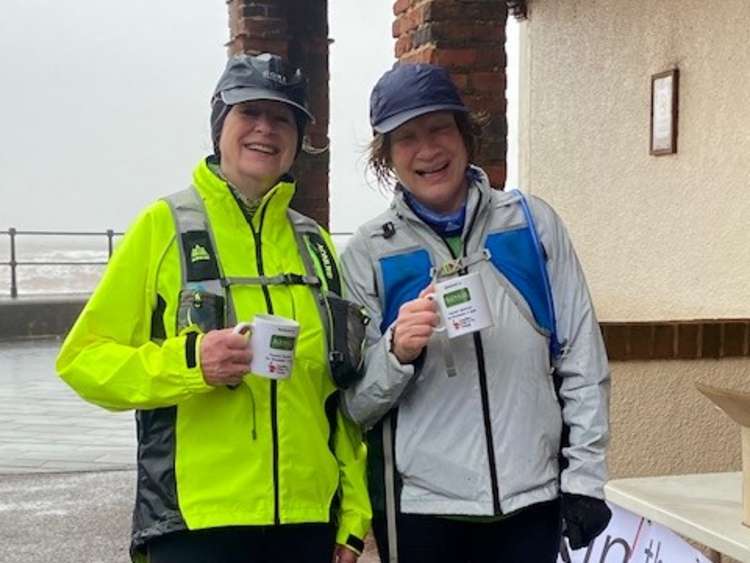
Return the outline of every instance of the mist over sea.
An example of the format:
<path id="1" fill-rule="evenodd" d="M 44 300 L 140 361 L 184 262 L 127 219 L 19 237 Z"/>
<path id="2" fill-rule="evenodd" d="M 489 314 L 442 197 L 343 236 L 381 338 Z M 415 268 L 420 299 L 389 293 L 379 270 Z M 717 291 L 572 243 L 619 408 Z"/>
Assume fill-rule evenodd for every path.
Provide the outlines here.
<path id="1" fill-rule="evenodd" d="M 17 234 L 15 241 L 15 257 L 17 262 L 16 277 L 19 297 L 37 295 L 90 293 L 102 275 L 105 265 L 81 264 L 88 262 L 97 262 L 106 263 L 108 256 L 108 240 L 103 232 L 100 236 L 54 236 Z M 0 237 L 0 296 L 9 296 L 11 285 L 11 269 L 8 263 L 10 259 L 10 238 L 7 234 Z M 70 262 L 75 264 L 54 265 L 36 264 L 24 264 L 28 262 Z M 120 237 L 115 237 L 116 244 Z"/>

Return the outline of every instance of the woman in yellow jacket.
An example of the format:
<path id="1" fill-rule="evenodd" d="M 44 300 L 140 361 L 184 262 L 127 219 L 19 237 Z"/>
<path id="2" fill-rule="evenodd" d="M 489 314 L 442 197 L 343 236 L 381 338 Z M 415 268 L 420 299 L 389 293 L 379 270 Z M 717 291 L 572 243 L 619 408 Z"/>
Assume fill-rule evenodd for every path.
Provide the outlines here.
<path id="1" fill-rule="evenodd" d="M 306 108 L 305 79 L 276 55 L 232 56 L 212 98 L 211 127 L 215 153 L 197 165 L 191 190 L 154 203 L 141 214 L 119 245 L 100 283 L 64 343 L 56 365 L 62 378 L 86 399 L 111 410 L 135 409 L 138 435 L 138 469 L 131 552 L 134 561 L 197 563 L 202 562 L 234 562 L 353 563 L 361 550 L 371 515 L 365 484 L 365 449 L 358 429 L 340 415 L 337 392 L 328 365 L 326 332 L 309 266 L 326 261 L 306 258 L 289 204 L 295 188 L 288 172 L 302 145 L 303 130 L 312 117 Z M 251 321 L 256 314 L 270 314 L 292 318 L 300 324 L 291 378 L 276 381 L 248 374 L 252 351 L 247 338 L 232 331 L 237 321 Z M 328 234 L 312 224 L 324 248 L 331 248 Z"/>

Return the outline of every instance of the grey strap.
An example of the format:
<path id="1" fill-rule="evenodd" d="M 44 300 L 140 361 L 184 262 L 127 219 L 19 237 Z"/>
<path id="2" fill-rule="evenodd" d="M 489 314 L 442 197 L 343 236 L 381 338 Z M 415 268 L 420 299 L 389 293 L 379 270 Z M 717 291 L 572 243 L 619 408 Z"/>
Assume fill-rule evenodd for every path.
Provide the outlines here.
<path id="1" fill-rule="evenodd" d="M 289 273 L 272 276 L 240 277 L 227 277 L 222 279 L 222 285 L 225 287 L 236 285 L 298 285 L 319 286 L 321 283 L 319 278 L 314 275 L 302 275 Z"/>
<path id="2" fill-rule="evenodd" d="M 200 283 L 211 291 L 225 297 L 227 326 L 235 326 L 237 319 L 233 301 L 230 294 L 231 286 L 246 285 L 309 285 L 316 294 L 316 301 L 328 338 L 329 349 L 333 338 L 331 322 L 322 290 L 322 280 L 317 275 L 306 243 L 302 234 L 305 229 L 318 229 L 317 224 L 305 216 L 288 209 L 288 216 L 292 224 L 299 252 L 305 268 L 305 274 L 287 273 L 274 276 L 236 277 L 225 277 L 218 255 L 216 243 L 202 198 L 195 187 L 190 188 L 170 195 L 164 198 L 171 209 L 178 235 L 191 231 L 203 231 L 207 232 L 214 250 L 219 276 L 217 280 L 204 280 Z M 182 269 L 182 287 L 188 287 L 187 277 L 188 267 L 184 249 L 179 236 L 177 241 Z"/>
<path id="3" fill-rule="evenodd" d="M 315 277 L 319 282 L 311 288 L 315 294 L 317 306 L 323 327 L 326 333 L 326 358 L 329 358 L 333 347 L 333 324 L 320 280 L 317 275 L 308 247 L 303 235 L 303 230 L 306 228 L 315 229 L 317 233 L 318 226 L 307 217 L 294 211 L 295 210 L 288 209 L 288 216 L 292 224 L 300 255 L 304 265 L 308 277 Z M 326 362 L 328 366 L 330 373 L 330 362 Z"/>
<path id="4" fill-rule="evenodd" d="M 442 350 L 442 354 L 445 363 L 446 371 L 448 378 L 458 375 L 455 359 L 451 345 L 451 341 L 445 332 L 441 332 L 438 336 Z"/>
<path id="5" fill-rule="evenodd" d="M 202 230 L 207 230 L 204 211 L 200 198 L 192 185 L 190 188 L 172 194 L 164 198 L 164 200 L 170 208 L 175 225 L 175 229 L 177 234 L 177 242 L 181 264 L 182 287 L 186 287 L 188 270 L 187 263 L 187 258 L 182 247 L 180 235 L 189 231 Z"/>
<path id="6" fill-rule="evenodd" d="M 176 230 L 178 234 L 177 241 L 181 264 L 182 288 L 188 287 L 187 276 L 188 268 L 185 254 L 180 235 L 190 231 L 203 231 L 207 232 L 216 256 L 216 262 L 220 278 L 216 280 L 205 280 L 201 283 L 208 289 L 218 295 L 224 295 L 226 307 L 227 326 L 233 326 L 237 323 L 237 319 L 233 301 L 230 294 L 230 288 L 222 283 L 223 275 L 222 265 L 218 257 L 218 252 L 216 243 L 205 208 L 203 201 L 195 186 L 191 185 L 188 189 L 179 191 L 164 198 L 171 210 L 175 223 Z"/>
<path id="7" fill-rule="evenodd" d="M 383 422 L 383 431 L 382 436 L 384 460 L 385 507 L 389 557 L 388 563 L 398 563 L 397 531 L 396 516 L 395 479 L 395 473 L 393 449 L 393 441 L 391 423 L 392 414 L 388 413 Z"/>

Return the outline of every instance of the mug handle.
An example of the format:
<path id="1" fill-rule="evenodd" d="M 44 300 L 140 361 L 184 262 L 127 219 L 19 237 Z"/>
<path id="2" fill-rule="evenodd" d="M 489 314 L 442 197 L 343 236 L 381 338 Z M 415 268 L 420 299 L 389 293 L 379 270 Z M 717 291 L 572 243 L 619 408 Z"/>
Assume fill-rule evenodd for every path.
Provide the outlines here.
<path id="1" fill-rule="evenodd" d="M 233 330 L 233 334 L 240 334 L 244 335 L 246 334 L 251 335 L 254 329 L 254 323 L 245 321 L 246 322 L 241 322 L 236 325 Z"/>

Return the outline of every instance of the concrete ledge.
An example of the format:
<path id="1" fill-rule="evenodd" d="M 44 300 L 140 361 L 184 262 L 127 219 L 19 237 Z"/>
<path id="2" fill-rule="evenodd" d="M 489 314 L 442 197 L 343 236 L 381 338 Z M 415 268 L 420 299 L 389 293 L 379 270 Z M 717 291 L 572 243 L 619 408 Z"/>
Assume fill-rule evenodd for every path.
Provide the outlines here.
<path id="1" fill-rule="evenodd" d="M 71 327 L 88 299 L 88 295 L 77 295 L 9 298 L 0 299 L 0 339 L 6 340 L 31 337 L 58 336 L 65 335 Z"/>

